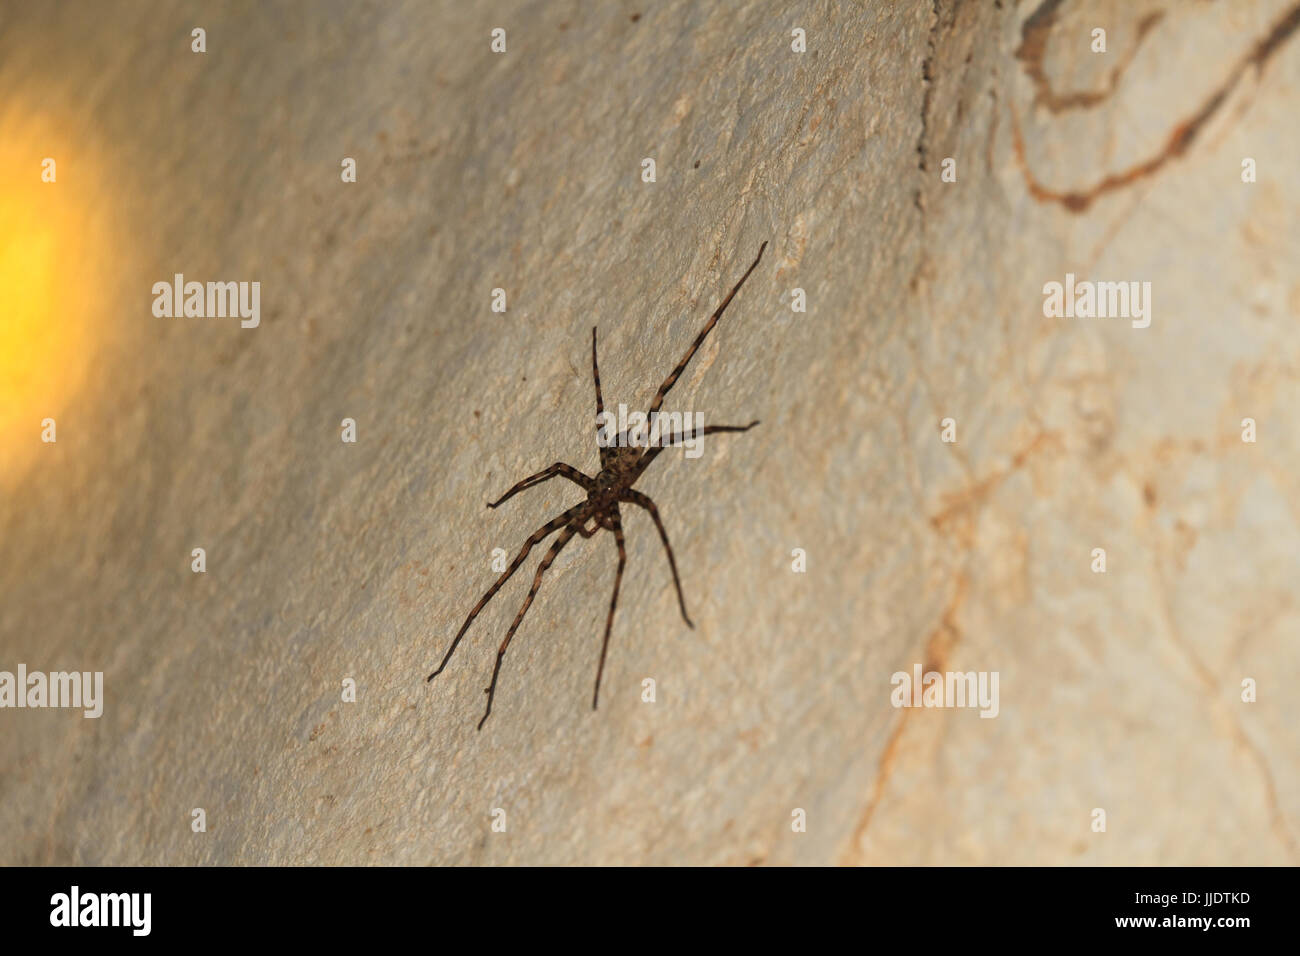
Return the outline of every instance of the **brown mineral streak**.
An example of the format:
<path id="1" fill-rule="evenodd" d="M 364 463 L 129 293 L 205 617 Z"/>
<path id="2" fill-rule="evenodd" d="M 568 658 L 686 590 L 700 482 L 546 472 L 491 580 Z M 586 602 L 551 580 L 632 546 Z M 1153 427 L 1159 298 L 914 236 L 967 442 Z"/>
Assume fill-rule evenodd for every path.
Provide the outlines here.
<path id="1" fill-rule="evenodd" d="M 1233 69 L 1225 81 L 1191 117 L 1174 127 L 1161 151 L 1154 156 L 1123 171 L 1108 175 L 1088 189 L 1059 191 L 1048 188 L 1036 180 L 1029 168 L 1017 113 L 1014 106 L 1010 106 L 1014 152 L 1030 193 L 1038 202 L 1057 202 L 1071 212 L 1081 213 L 1103 194 L 1123 188 L 1153 174 L 1171 160 L 1182 156 L 1192 144 L 1203 127 L 1222 105 L 1247 69 L 1253 66 L 1258 72 L 1287 39 L 1300 27 L 1300 4 L 1294 5 Z M 1030 29 L 1030 23 L 1044 11 L 1041 7 L 1026 23 L 1026 32 Z M 1038 82 L 1031 65 L 1030 74 Z M 1048 0 L 1054 7 L 1057 0 Z M 1029 54 L 1037 52 L 1031 46 Z"/>
<path id="2" fill-rule="evenodd" d="M 942 535 L 953 537 L 951 522 L 958 513 L 978 509 L 987 499 L 988 495 L 1008 477 L 1023 468 L 1031 457 L 1039 453 L 1060 448 L 1059 436 L 1050 432 L 1041 432 L 1023 448 L 1013 454 L 1008 468 L 971 484 L 946 505 L 944 509 L 930 519 L 932 526 Z M 911 710 L 905 708 L 881 754 L 871 793 L 847 847 L 839 862 L 844 865 L 856 865 L 862 862 L 862 843 L 892 773 L 898 747 Z M 967 596 L 970 581 L 964 573 L 959 573 L 955 578 L 954 592 L 937 627 L 931 633 L 925 644 L 925 670 L 944 670 L 952 650 L 962 635 L 955 619 Z"/>
<path id="3" fill-rule="evenodd" d="M 1121 61 L 1110 73 L 1108 87 L 1100 91 L 1082 91 L 1058 94 L 1052 88 L 1044 67 L 1047 43 L 1060 5 L 1060 0 L 1047 0 L 1025 22 L 1022 28 L 1022 42 L 1015 55 L 1025 66 L 1026 71 L 1036 86 L 1034 105 L 1043 104 L 1052 114 L 1074 109 L 1088 109 L 1100 104 L 1114 93 L 1124 73 L 1131 64 L 1150 30 L 1165 16 L 1163 11 L 1149 14 L 1138 23 L 1135 42 Z"/>
<path id="4" fill-rule="evenodd" d="M 903 733 L 913 708 L 905 708 L 882 752 L 871 794 L 847 848 L 839 861 L 841 865 L 862 865 L 862 842 L 884 793 L 885 787 L 894 769 L 894 764 Z M 959 575 L 956 580 L 955 590 L 938 625 L 926 643 L 926 670 L 940 670 L 944 668 L 949 653 L 960 636 L 955 617 L 966 598 L 969 582 L 965 575 Z"/>

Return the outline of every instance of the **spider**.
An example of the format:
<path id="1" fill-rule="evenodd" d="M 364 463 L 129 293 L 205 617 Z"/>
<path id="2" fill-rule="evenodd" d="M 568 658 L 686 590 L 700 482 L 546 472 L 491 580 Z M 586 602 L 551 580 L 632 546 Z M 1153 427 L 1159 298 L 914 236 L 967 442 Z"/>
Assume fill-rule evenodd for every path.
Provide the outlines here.
<path id="1" fill-rule="evenodd" d="M 604 410 L 597 359 L 597 327 L 592 328 L 592 367 L 595 390 L 600 472 L 593 478 L 561 461 L 518 482 L 487 508 L 495 509 L 518 493 L 556 477 L 564 477 L 586 490 L 588 499 L 568 509 L 536 530 L 526 541 L 512 562 L 472 609 L 436 670 L 427 677 L 427 683 L 442 673 L 476 616 L 518 569 L 534 546 L 559 529 L 560 533 L 539 564 L 527 596 L 499 648 L 489 686 L 484 690 L 488 697 L 486 709 L 477 727 L 480 731 L 490 715 L 502 662 L 509 646 L 542 583 L 543 575 L 575 533 L 589 539 L 602 530 L 612 531 L 618 552 L 618 565 L 601 650 L 592 702 L 593 711 L 597 708 L 601 682 L 626 559 L 625 543 L 619 504 L 632 504 L 646 511 L 655 525 L 667 555 L 682 616 L 689 628 L 695 628 L 687 612 L 673 551 L 655 502 L 632 487 L 661 451 L 687 435 L 676 432 L 643 449 L 627 443 L 627 431 L 620 434 L 616 442 L 602 442 L 599 438 Z M 688 350 L 657 391 L 646 417 L 651 420 L 659 411 L 665 397 L 761 259 L 767 242 L 763 242 L 753 263 L 714 312 Z M 698 434 L 746 431 L 760 423 L 756 420 L 745 426 L 714 425 L 704 427 Z"/>

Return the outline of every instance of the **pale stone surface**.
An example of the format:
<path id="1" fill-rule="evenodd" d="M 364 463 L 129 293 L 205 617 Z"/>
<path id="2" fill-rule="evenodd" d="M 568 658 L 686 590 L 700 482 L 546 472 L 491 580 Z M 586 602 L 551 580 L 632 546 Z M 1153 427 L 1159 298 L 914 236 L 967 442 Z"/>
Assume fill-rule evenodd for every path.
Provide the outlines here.
<path id="1" fill-rule="evenodd" d="M 17 4 L 0 14 L 0 154 L 33 178 L 53 149 L 74 213 L 58 221 L 86 250 L 57 262 L 57 288 L 91 289 L 66 356 L 35 357 L 73 371 L 34 401 L 31 422 L 5 431 L 0 526 L 0 668 L 104 670 L 108 701 L 98 722 L 59 711 L 0 711 L 0 863 L 1296 863 L 1300 809 L 1296 580 L 1300 579 L 1300 358 L 1298 40 L 1289 4 L 933 4 L 598 4 L 232 4 L 197 15 L 170 4 Z M 479 619 L 444 676 L 423 681 L 492 575 L 488 562 L 579 496 L 554 482 L 489 513 L 482 502 L 557 458 L 594 471 L 587 335 L 599 323 L 606 402 L 643 404 L 765 239 L 768 255 L 671 396 L 716 423 L 763 419 L 749 435 L 713 437 L 697 461 L 666 455 L 644 479 L 671 533 L 697 629 L 682 625 L 653 524 L 627 515 L 629 564 L 598 713 L 588 706 L 616 557 L 610 535 L 572 542 L 556 563 L 508 655 L 492 720 L 475 732 L 494 652 L 523 597 L 540 550 Z M 914 665 L 1000 672 L 1000 715 L 893 709 L 889 677 Z M 174 275 L 262 282 L 262 326 L 152 316 L 150 287 Z M 1066 276 L 1152 282 L 1154 321 L 1043 318 L 1042 284 Z M 57 445 L 38 442 L 44 407 L 59 420 Z M 340 183 L 342 157 L 358 159 L 359 183 Z M 1093 27 L 1108 28 L 1108 53 L 1089 52 Z M 487 50 L 495 26 L 509 31 L 505 56 Z M 356 446 L 338 440 L 343 417 L 359 422 Z M 192 27 L 206 28 L 208 53 L 190 53 Z M 1088 570 L 1094 546 L 1107 549 L 1108 573 Z M 1259 681 L 1258 703 L 1239 701 L 1244 677 Z M 492 288 L 507 289 L 509 312 L 490 312 Z M 791 288 L 807 290 L 808 313 L 790 312 Z M 957 444 L 939 442 L 942 418 L 957 420 Z M 808 53 L 790 52 L 794 26 L 808 30 Z M 791 549 L 807 549 L 808 573 L 791 573 Z M 1240 182 L 1244 156 L 1258 161 L 1258 183 Z M 939 181 L 943 158 L 957 158 L 957 183 Z M 1259 442 L 1240 441 L 1242 418 L 1258 421 Z M 658 681 L 657 703 L 639 702 L 644 677 Z M 1107 833 L 1090 832 L 1092 808 L 1108 811 Z M 208 833 L 190 832 L 193 807 L 206 809 Z M 642 158 L 656 159 L 658 182 L 640 182 Z M 197 546 L 207 548 L 207 574 L 188 570 Z M 807 810 L 808 833 L 791 833 L 793 809 Z M 507 810 L 507 833 L 489 832 L 496 807 Z"/>

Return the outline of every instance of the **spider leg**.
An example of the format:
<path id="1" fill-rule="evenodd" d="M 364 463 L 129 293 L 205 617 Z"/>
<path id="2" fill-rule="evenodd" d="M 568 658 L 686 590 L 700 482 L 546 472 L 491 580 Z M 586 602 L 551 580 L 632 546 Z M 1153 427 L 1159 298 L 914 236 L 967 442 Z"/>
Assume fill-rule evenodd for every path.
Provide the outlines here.
<path id="1" fill-rule="evenodd" d="M 596 429 L 597 447 L 602 469 L 607 464 L 614 445 L 616 441 L 613 431 L 614 427 L 613 422 L 606 423 L 597 356 L 597 327 L 593 326 L 592 331 L 592 368 L 596 397 Z M 610 419 L 614 418 L 611 412 Z"/>
<path id="2" fill-rule="evenodd" d="M 620 586 L 626 562 L 625 542 L 617 505 L 616 503 L 613 507 L 612 527 L 618 550 L 619 560 L 598 667 L 592 704 L 593 710 L 597 709 L 599 691 L 616 608 L 618 599 Z"/>
<path id="3" fill-rule="evenodd" d="M 675 383 L 691 359 L 721 316 L 731 301 L 757 266 L 767 244 L 766 240 L 761 246 L 757 257 L 739 281 L 711 316 L 703 329 L 696 338 L 679 363 L 659 388 L 647 414 L 648 417 L 658 412 L 667 393 Z"/>
<path id="4" fill-rule="evenodd" d="M 540 528 L 529 537 L 520 551 L 508 567 L 477 603 L 460 629 L 437 669 L 427 677 L 426 681 L 431 681 L 443 671 L 472 622 L 486 604 L 516 571 L 536 544 L 560 527 L 568 524 L 586 506 L 585 502 L 564 512 Z"/>
<path id="5" fill-rule="evenodd" d="M 557 476 L 565 477 L 589 491 L 594 487 L 594 481 L 574 467 L 562 462 L 556 462 L 547 468 L 520 481 L 495 502 L 488 502 L 487 507 L 494 509 L 516 494 L 531 487 Z"/>
<path id="6" fill-rule="evenodd" d="M 596 398 L 597 429 L 599 433 L 601 418 L 604 411 L 603 400 L 597 358 L 597 327 L 593 326 L 592 331 L 592 367 Z"/>
<path id="7" fill-rule="evenodd" d="M 687 625 L 693 630 L 694 626 L 686 610 L 683 593 L 673 552 L 664 526 L 662 522 L 656 505 L 649 497 L 640 492 L 628 488 L 620 498 L 630 502 L 646 510 L 650 515 L 655 524 L 666 551 L 676 590 L 682 615 Z"/>
<path id="8" fill-rule="evenodd" d="M 490 686 L 484 690 L 489 695 L 485 712 L 478 725 L 479 731 L 490 715 L 499 673 L 504 655 L 514 635 L 540 587 L 543 575 L 551 565 L 560 551 L 575 533 L 575 527 L 570 523 L 553 543 L 540 563 L 535 574 L 534 580 L 527 596 L 499 649 L 493 671 Z"/>
<path id="9" fill-rule="evenodd" d="M 760 421 L 756 420 L 744 426 L 726 425 L 713 425 L 689 432 L 684 431 L 659 438 L 660 446 L 667 447 L 674 445 L 680 440 L 687 438 L 718 433 L 739 432 L 744 432 L 756 426 Z"/>
<path id="10" fill-rule="evenodd" d="M 669 447 L 673 447 L 675 442 L 686 437 L 685 433 L 676 433 L 665 437 L 660 438 L 658 444 L 646 450 L 636 465 L 634 476 L 639 477 L 662 451 Z M 707 426 L 694 435 L 705 435 L 723 432 L 745 432 L 760 423 L 756 420 L 744 426 L 728 426 L 724 425 Z"/>

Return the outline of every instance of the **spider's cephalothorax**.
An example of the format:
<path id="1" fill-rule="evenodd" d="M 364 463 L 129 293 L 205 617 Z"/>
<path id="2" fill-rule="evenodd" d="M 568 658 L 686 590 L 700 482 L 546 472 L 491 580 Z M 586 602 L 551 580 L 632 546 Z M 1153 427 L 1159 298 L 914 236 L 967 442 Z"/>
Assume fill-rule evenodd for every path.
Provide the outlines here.
<path id="1" fill-rule="evenodd" d="M 624 444 L 600 448 L 601 470 L 594 478 L 595 488 L 589 497 L 593 497 L 598 493 L 611 492 L 615 494 L 625 486 L 630 485 L 638 473 L 638 465 L 642 456 L 642 449 L 626 444 L 626 432 L 619 437 Z"/>
<path id="2" fill-rule="evenodd" d="M 688 436 L 679 433 L 661 436 L 652 447 L 642 448 L 620 443 L 604 445 L 598 441 L 601 469 L 594 479 L 561 461 L 517 483 L 488 508 L 495 508 L 521 491 L 561 475 L 585 489 L 588 498 L 549 521 L 530 536 L 512 562 L 472 609 L 437 669 L 426 678 L 430 681 L 444 670 L 475 617 L 520 566 L 535 545 L 555 531 L 561 531 L 538 566 L 530 590 L 498 650 L 490 684 L 485 690 L 488 697 L 486 710 L 478 725 L 480 730 L 490 714 L 502 660 L 513 637 L 541 585 L 543 575 L 575 533 L 587 539 L 603 529 L 613 531 L 619 559 L 601 651 L 592 703 L 595 710 L 626 558 L 619 504 L 628 503 L 648 512 L 665 548 L 682 615 L 687 625 L 694 628 L 686 609 L 674 556 L 656 505 L 649 497 L 631 487 L 661 451 Z M 663 400 L 740 288 L 758 265 L 767 243 L 763 242 L 753 263 L 711 316 L 686 353 L 660 387 L 646 416 L 649 420 L 659 413 Z M 596 395 L 597 429 L 599 435 L 604 410 L 597 360 L 595 326 L 592 330 L 592 364 Z M 745 426 L 707 426 L 695 432 L 695 436 L 726 432 L 743 432 L 758 424 L 756 420 Z"/>

